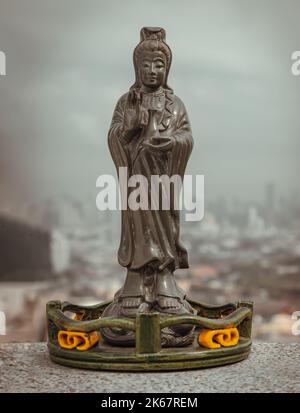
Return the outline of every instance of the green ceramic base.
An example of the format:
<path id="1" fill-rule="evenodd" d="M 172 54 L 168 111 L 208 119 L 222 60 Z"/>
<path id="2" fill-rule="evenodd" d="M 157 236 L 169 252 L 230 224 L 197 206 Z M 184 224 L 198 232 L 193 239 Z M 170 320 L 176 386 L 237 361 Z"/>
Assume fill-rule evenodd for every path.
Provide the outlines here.
<path id="1" fill-rule="evenodd" d="M 98 370 L 121 371 L 163 371 L 182 370 L 202 368 L 225 365 L 240 361 L 248 357 L 251 347 L 251 340 L 241 339 L 237 346 L 217 349 L 205 349 L 201 347 L 196 343 L 192 346 L 179 349 L 169 348 L 163 348 L 160 352 L 151 354 L 136 354 L 134 348 L 130 349 L 109 346 L 102 343 L 97 347 L 86 352 L 75 350 L 67 350 L 56 347 L 55 345 L 49 344 L 49 350 L 51 359 L 55 362 L 62 365 L 79 368 Z"/>
<path id="2" fill-rule="evenodd" d="M 213 306 L 188 300 L 195 310 L 197 315 L 190 315 L 162 316 L 158 313 L 148 314 L 139 314 L 136 319 L 101 317 L 104 309 L 111 303 L 107 302 L 94 306 L 88 307 L 52 301 L 47 304 L 48 333 L 49 338 L 48 347 L 51 359 L 58 364 L 72 367 L 98 370 L 121 371 L 160 371 L 183 370 L 219 366 L 240 361 L 248 357 L 251 347 L 251 334 L 253 307 L 252 302 L 239 302 L 226 304 L 222 306 Z M 102 327 L 116 327 L 126 329 L 135 332 L 136 340 L 135 347 L 130 348 L 113 346 L 106 343 L 102 340 L 89 350 L 65 349 L 58 344 L 58 331 L 63 330 L 85 332 L 99 331 Z M 240 339 L 237 345 L 230 347 L 222 347 L 218 349 L 208 349 L 199 345 L 197 341 L 199 332 L 202 328 L 209 329 L 221 329 L 235 326 L 239 331 Z M 191 324 L 196 326 L 194 344 L 186 347 L 173 347 L 161 348 L 161 340 L 160 333 L 161 329 L 177 324 Z M 81 321 L 75 320 L 68 316 L 70 312 L 81 315 Z"/>

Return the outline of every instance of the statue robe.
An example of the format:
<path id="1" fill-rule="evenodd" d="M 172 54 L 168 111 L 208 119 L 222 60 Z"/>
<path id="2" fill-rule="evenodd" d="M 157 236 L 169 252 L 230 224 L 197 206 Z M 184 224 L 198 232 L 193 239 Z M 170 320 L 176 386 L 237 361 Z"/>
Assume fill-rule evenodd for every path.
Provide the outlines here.
<path id="1" fill-rule="evenodd" d="M 134 174 L 144 175 L 149 183 L 149 210 L 140 209 L 136 211 L 128 209 L 122 211 L 122 227 L 120 244 L 118 252 L 119 264 L 133 271 L 143 268 L 147 265 L 167 267 L 172 271 L 178 268 L 188 268 L 188 261 L 187 252 L 179 240 L 179 226 L 180 210 L 175 210 L 172 201 L 170 210 L 150 210 L 150 185 L 151 175 L 178 175 L 183 179 L 187 163 L 193 147 L 193 141 L 191 129 L 186 110 L 182 101 L 169 90 L 165 90 L 165 106 L 159 126 L 160 136 L 173 137 L 175 142 L 171 150 L 167 152 L 157 151 L 153 152 L 147 148 L 141 148 L 142 138 L 140 132 L 127 143 L 122 135 L 122 129 L 127 93 L 120 98 L 115 109 L 108 137 L 109 146 L 116 168 L 128 167 L 128 178 Z"/>

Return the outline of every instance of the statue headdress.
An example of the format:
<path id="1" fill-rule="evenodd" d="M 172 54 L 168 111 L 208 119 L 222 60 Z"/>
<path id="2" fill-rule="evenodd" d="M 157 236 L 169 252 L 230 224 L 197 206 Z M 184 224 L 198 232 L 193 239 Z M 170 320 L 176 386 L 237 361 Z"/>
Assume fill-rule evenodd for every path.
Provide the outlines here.
<path id="1" fill-rule="evenodd" d="M 157 51 L 163 53 L 166 59 L 166 75 L 163 87 L 172 91 L 172 90 L 167 84 L 167 80 L 169 71 L 171 64 L 172 58 L 172 54 L 171 50 L 165 41 L 166 39 L 166 33 L 164 29 L 159 27 L 145 27 L 141 29 L 140 36 L 140 41 L 134 50 L 133 57 L 135 72 L 136 79 L 134 84 L 130 89 L 138 88 L 142 85 L 140 83 L 138 69 L 139 59 L 143 52 L 148 51 L 153 52 Z"/>

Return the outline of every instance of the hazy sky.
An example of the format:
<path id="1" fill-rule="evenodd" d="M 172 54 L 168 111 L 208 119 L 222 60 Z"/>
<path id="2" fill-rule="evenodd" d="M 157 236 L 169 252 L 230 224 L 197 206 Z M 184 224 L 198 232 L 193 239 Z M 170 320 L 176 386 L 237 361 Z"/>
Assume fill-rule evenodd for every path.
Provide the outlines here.
<path id="1" fill-rule="evenodd" d="M 300 164 L 300 78 L 291 75 L 291 52 L 300 49 L 300 1 L 251 0 L 188 1 L 176 0 L 127 1 L 75 0 L 0 0 L 0 49 L 7 55 L 7 76 L 0 76 L 0 176 L 1 194 L 0 205 L 12 200 L 25 200 L 69 194 L 80 198 L 93 199 L 96 193 L 95 182 L 98 175 L 115 172 L 107 145 L 107 133 L 115 104 L 119 96 L 127 91 L 134 79 L 132 52 L 139 40 L 139 29 L 144 26 L 163 26 L 166 30 L 168 43 L 173 51 L 173 61 L 168 82 L 187 107 L 192 125 L 195 143 L 187 173 L 205 174 L 206 196 L 211 197 L 226 194 L 246 199 L 261 199 L 265 182 L 274 181 L 278 190 L 288 193 L 295 188 L 299 191 Z"/>

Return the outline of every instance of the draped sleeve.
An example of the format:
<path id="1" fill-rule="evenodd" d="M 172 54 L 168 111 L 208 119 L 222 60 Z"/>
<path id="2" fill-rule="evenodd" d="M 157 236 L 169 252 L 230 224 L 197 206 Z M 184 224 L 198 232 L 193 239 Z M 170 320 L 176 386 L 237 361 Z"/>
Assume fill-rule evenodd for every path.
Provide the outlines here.
<path id="1" fill-rule="evenodd" d="M 174 140 L 175 138 L 175 144 L 173 149 L 172 154 L 170 165 L 170 175 L 178 174 L 183 179 L 187 163 L 193 148 L 193 141 L 192 132 L 187 112 L 183 103 L 176 95 L 175 100 L 175 106 L 177 114 L 175 129 L 173 135 Z"/>
<path id="2" fill-rule="evenodd" d="M 108 142 L 110 151 L 119 177 L 119 167 L 127 167 L 127 173 L 130 173 L 131 168 L 129 155 L 127 146 L 122 135 L 122 130 L 124 113 L 127 94 L 124 94 L 119 100 L 115 108 L 108 136 Z M 131 222 L 129 209 L 121 211 L 121 238 L 118 253 L 118 259 L 121 266 L 128 266 L 131 261 L 133 245 Z"/>

